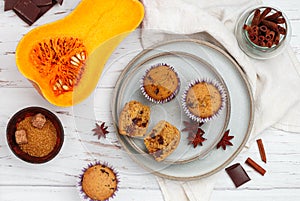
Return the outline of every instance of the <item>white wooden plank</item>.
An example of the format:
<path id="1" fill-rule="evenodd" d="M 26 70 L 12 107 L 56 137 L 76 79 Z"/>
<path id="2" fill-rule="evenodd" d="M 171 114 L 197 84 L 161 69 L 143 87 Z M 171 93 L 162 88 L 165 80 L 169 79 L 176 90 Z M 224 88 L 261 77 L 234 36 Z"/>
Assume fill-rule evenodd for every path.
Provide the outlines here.
<path id="1" fill-rule="evenodd" d="M 9 201 L 20 200 L 20 198 L 26 199 L 33 201 L 40 201 L 41 199 L 44 201 L 66 201 L 64 200 L 80 201 L 80 197 L 79 197 L 77 189 L 74 187 L 60 187 L 44 186 L 40 187 L 30 186 L 3 187 L 0 186 L 0 201 Z M 157 201 L 162 200 L 162 195 L 158 189 L 144 189 L 140 190 L 138 189 L 122 188 L 122 187 L 116 192 L 116 196 L 110 201 L 142 201 L 140 200 L 147 201 L 151 201 L 155 200 Z"/>
<path id="2" fill-rule="evenodd" d="M 293 201 L 300 200 L 300 189 L 283 189 L 277 188 L 275 189 L 268 188 L 264 189 L 249 189 L 235 190 L 219 189 L 214 191 L 211 197 L 210 201 L 231 200 L 235 200 L 252 201 L 256 200 L 271 201 Z"/>

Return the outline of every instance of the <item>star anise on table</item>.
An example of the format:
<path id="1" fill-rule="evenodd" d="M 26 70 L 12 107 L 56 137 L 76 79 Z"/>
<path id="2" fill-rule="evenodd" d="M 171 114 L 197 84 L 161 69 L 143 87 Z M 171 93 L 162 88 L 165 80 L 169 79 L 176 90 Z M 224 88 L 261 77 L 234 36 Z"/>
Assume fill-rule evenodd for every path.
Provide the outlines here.
<path id="1" fill-rule="evenodd" d="M 193 134 L 189 134 L 188 141 L 189 139 L 189 144 L 192 144 L 195 149 L 198 145 L 202 146 L 203 145 L 202 142 L 203 142 L 207 139 L 203 137 L 204 133 L 201 128 L 198 128 L 197 133 Z"/>
<path id="2" fill-rule="evenodd" d="M 98 140 L 99 139 L 102 137 L 106 138 L 106 135 L 110 132 L 107 130 L 108 126 L 105 126 L 105 122 L 104 122 L 100 125 L 97 123 L 95 123 L 96 127 L 92 130 L 94 132 L 94 136 L 98 136 Z"/>
<path id="3" fill-rule="evenodd" d="M 227 131 L 226 130 L 222 138 L 218 144 L 217 143 L 217 148 L 218 150 L 221 146 L 223 149 L 224 150 L 226 150 L 226 146 L 233 146 L 233 144 L 229 141 L 231 140 L 235 137 L 233 136 L 229 136 L 230 130 L 229 128 Z"/>
<path id="4" fill-rule="evenodd" d="M 200 127 L 204 124 L 203 123 L 193 122 L 183 121 L 183 123 L 185 127 L 186 128 L 182 129 L 183 132 L 187 132 L 191 135 L 196 133 L 199 132 L 200 132 L 199 129 L 200 128 L 201 132 L 204 133 L 204 132 Z"/>
<path id="5" fill-rule="evenodd" d="M 204 123 L 193 122 L 183 121 L 184 126 L 186 126 L 180 131 L 184 132 L 188 132 L 188 134 L 189 134 L 187 139 L 189 140 L 189 145 L 192 144 L 195 149 L 198 145 L 202 146 L 203 145 L 202 142 L 206 140 L 203 136 L 205 134 L 204 130 L 203 130 L 200 128 Z"/>

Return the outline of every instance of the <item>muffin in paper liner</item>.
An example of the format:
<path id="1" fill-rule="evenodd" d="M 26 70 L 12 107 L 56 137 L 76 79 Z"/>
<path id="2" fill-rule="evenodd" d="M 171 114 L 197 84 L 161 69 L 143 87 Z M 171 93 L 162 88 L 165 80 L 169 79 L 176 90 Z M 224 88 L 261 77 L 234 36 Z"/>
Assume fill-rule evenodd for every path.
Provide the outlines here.
<path id="1" fill-rule="evenodd" d="M 207 122 L 217 117 L 221 110 L 225 107 L 227 95 L 223 86 L 223 85 L 216 80 L 202 79 L 197 79 L 190 82 L 186 88 L 182 96 L 182 106 L 184 111 L 189 118 L 195 121 L 200 122 Z"/>
<path id="2" fill-rule="evenodd" d="M 149 125 L 150 119 L 150 107 L 141 103 L 141 102 L 134 100 L 130 100 L 132 101 L 127 102 L 123 108 L 120 114 L 118 122 L 118 129 L 120 134 L 122 135 L 126 135 L 132 137 L 141 137 L 145 135 L 147 131 Z"/>
<path id="3" fill-rule="evenodd" d="M 107 201 L 115 196 L 115 194 L 118 190 L 119 178 L 118 174 L 113 167 L 111 167 L 107 162 L 102 163 L 98 161 L 93 163 L 88 164 L 87 167 L 83 168 L 81 173 L 78 179 L 77 186 L 80 196 L 82 200 L 91 201 Z"/>
<path id="4" fill-rule="evenodd" d="M 180 132 L 175 126 L 164 120 L 160 120 L 147 135 L 144 139 L 144 143 L 149 154 L 153 156 L 155 160 L 159 162 L 162 161 L 175 151 L 179 144 L 181 135 Z"/>
<path id="5" fill-rule="evenodd" d="M 180 87 L 180 79 L 177 72 L 175 71 L 174 67 L 164 63 L 159 63 L 157 64 L 152 66 L 148 69 L 146 71 L 144 75 L 140 81 L 141 82 L 140 87 L 143 94 L 149 101 L 156 103 L 166 103 L 170 101 L 175 98 L 179 91 Z"/>

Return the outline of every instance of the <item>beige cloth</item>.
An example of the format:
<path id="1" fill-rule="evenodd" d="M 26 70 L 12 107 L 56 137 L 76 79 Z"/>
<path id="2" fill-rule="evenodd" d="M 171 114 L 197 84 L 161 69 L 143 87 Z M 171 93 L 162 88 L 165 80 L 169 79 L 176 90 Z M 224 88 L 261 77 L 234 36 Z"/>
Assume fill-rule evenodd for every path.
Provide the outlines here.
<path id="1" fill-rule="evenodd" d="M 274 58 L 266 60 L 258 60 L 250 58 L 243 52 L 240 49 L 234 34 L 234 27 L 237 19 L 244 10 L 252 6 L 263 4 L 258 0 L 215 0 L 211 1 L 203 0 L 142 0 L 145 7 L 145 17 L 143 23 L 142 31 L 143 44 L 147 46 L 157 41 L 164 41 L 169 38 L 175 36 L 172 34 L 193 34 L 192 37 L 203 37 L 203 33 L 209 40 L 213 39 L 222 45 L 238 62 L 246 74 L 253 91 L 255 104 L 255 111 L 254 126 L 251 135 L 252 140 L 265 129 L 271 126 L 288 131 L 296 132 L 300 132 L 300 90 L 296 90 L 300 85 L 300 64 L 289 46 L 281 55 Z M 215 182 L 215 176 L 206 178 L 197 181 L 185 182 L 171 181 L 166 179 L 158 178 L 159 183 L 166 201 L 183 201 L 187 200 L 196 201 L 208 201 Z M 145 30 L 155 30 L 159 33 L 150 38 Z"/>

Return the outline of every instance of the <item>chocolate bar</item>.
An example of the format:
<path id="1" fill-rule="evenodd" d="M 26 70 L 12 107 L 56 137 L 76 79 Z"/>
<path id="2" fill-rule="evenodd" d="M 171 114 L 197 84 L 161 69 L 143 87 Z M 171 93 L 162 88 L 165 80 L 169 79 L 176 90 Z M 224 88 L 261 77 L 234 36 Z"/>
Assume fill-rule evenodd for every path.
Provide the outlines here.
<path id="1" fill-rule="evenodd" d="M 58 2 L 61 6 L 63 2 L 63 0 L 5 0 L 4 11 L 12 10 L 24 21 L 28 24 L 31 25 L 43 15 Z"/>
<path id="2" fill-rule="evenodd" d="M 225 169 L 225 170 L 230 177 L 233 182 L 237 188 L 243 184 L 251 180 L 248 175 L 244 169 L 240 164 L 241 163 L 237 163 L 233 165 Z"/>
<path id="3" fill-rule="evenodd" d="M 43 6 L 39 6 L 39 7 L 41 10 L 38 17 L 39 18 L 43 15 L 49 10 L 56 4 L 56 1 L 53 1 L 53 3 L 49 5 Z"/>
<path id="4" fill-rule="evenodd" d="M 21 0 L 17 2 L 13 8 L 13 9 L 18 16 L 24 21 L 28 24 L 30 25 L 34 23 L 38 18 L 40 12 L 40 8 L 33 4 L 31 0 Z"/>
<path id="5" fill-rule="evenodd" d="M 51 0 L 30 0 L 37 6 L 43 6 L 52 5 L 53 3 L 53 1 Z"/>
<path id="6" fill-rule="evenodd" d="M 19 0 L 4 0 L 4 4 L 5 2 L 4 7 L 4 11 L 12 10 L 14 6 Z"/>

